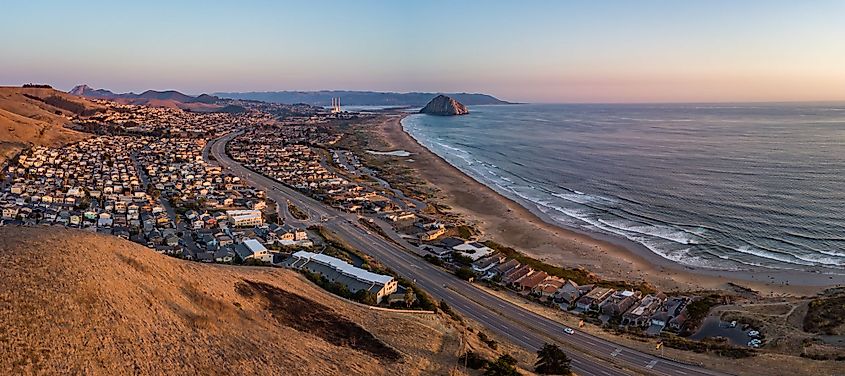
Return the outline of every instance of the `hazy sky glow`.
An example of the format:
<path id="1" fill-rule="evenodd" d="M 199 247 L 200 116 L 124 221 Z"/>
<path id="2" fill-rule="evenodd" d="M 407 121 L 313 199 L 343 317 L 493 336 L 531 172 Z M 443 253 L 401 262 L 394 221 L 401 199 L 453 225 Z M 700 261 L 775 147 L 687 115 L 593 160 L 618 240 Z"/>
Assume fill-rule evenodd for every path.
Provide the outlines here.
<path id="1" fill-rule="evenodd" d="M 120 91 L 141 91 L 147 89 L 176 89 L 188 92 L 340 89 L 394 91 L 451 91 L 486 92 L 508 100 L 546 102 L 660 102 L 845 100 L 845 1 L 642 1 L 461 1 L 314 1 L 291 3 L 276 1 L 242 1 L 219 4 L 208 1 L 35 1 L 12 1 L 0 14 L 0 84 L 44 82 L 65 90 L 78 83 Z"/>

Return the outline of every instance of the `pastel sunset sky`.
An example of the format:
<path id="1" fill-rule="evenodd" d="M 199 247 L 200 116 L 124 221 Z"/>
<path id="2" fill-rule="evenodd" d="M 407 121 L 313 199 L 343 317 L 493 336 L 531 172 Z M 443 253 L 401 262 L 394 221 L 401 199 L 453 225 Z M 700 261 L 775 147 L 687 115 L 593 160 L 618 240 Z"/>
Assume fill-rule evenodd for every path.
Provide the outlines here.
<path id="1" fill-rule="evenodd" d="M 15 85 L 28 82 L 49 83 L 64 91 L 79 83 L 120 92 L 153 89 L 174 89 L 194 94 L 204 92 L 338 89 L 392 91 L 484 92 L 512 101 L 553 102 L 685 102 L 845 100 L 845 1 L 828 0 L 806 1 L 665 1 L 651 0 L 629 1 L 305 1 L 299 2 L 259 1 L 217 2 L 205 1 L 44 1 L 12 1 L 0 15 L 0 84 Z"/>

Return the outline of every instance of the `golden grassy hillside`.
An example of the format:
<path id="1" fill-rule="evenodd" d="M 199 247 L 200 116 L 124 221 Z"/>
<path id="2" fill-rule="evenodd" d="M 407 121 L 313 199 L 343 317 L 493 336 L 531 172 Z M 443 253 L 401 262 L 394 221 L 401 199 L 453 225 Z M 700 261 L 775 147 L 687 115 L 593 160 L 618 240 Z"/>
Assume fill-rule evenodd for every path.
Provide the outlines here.
<path id="1" fill-rule="evenodd" d="M 0 369 L 5 374 L 269 374 L 308 375 L 449 374 L 460 350 L 460 332 L 443 316 L 374 311 L 335 297 L 312 285 L 295 272 L 279 269 L 198 264 L 159 255 L 144 247 L 114 237 L 56 228 L 0 228 L 0 353 Z"/>
<path id="2" fill-rule="evenodd" d="M 92 111 L 101 107 L 88 100 L 52 89 L 38 88 L 0 87 L 0 164 L 9 156 L 29 143 L 47 146 L 59 146 L 84 139 L 87 135 L 64 127 L 70 122 L 67 117 L 87 111 Z"/>

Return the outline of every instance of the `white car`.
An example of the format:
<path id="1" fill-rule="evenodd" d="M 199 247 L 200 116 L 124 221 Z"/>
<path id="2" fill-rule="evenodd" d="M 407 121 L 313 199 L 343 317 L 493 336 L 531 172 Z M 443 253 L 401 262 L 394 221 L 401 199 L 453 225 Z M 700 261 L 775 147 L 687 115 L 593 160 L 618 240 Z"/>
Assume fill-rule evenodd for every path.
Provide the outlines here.
<path id="1" fill-rule="evenodd" d="M 573 335 L 575 331 L 571 328 L 567 327 L 565 327 L 563 331 L 567 334 Z"/>
<path id="2" fill-rule="evenodd" d="M 756 330 L 752 330 L 747 333 L 749 335 L 747 336 L 755 337 L 760 335 L 760 332 Z"/>

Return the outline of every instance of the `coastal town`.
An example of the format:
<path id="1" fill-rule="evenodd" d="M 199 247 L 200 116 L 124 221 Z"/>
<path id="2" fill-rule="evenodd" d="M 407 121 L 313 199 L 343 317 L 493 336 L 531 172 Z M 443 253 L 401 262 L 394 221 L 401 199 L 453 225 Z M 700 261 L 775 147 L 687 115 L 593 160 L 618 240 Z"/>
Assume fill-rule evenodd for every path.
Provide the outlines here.
<path id="1" fill-rule="evenodd" d="M 752 321 L 722 323 L 729 329 L 736 328 L 746 337 L 697 345 L 685 338 L 698 331 L 713 307 L 732 304 L 736 297 L 711 293 L 662 292 L 640 281 L 607 281 L 582 268 L 561 268 L 540 262 L 484 236 L 461 218 L 437 208 L 436 203 L 392 185 L 402 181 L 367 163 L 373 156 L 408 157 L 403 151 L 348 150 L 341 125 L 353 120 L 364 122 L 379 115 L 342 113 L 309 106 L 287 106 L 239 102 L 242 111 L 201 113 L 169 108 L 121 104 L 97 99 L 106 110 L 74 120 L 80 130 L 98 129 L 90 138 L 60 148 L 32 146 L 10 161 L 3 171 L 0 198 L 3 226 L 61 226 L 117 236 L 143 245 L 159 253 L 196 262 L 283 267 L 301 271 L 316 284 L 344 298 L 376 306 L 436 310 L 429 297 L 402 276 L 367 255 L 367 248 L 354 249 L 331 238 L 321 224 L 330 218 L 316 217 L 306 208 L 269 197 L 274 195 L 222 166 L 210 152 L 211 144 L 225 135 L 235 135 L 224 147 L 226 155 L 253 173 L 260 174 L 333 209 L 364 226 L 368 234 L 405 247 L 420 260 L 480 287 L 567 313 L 579 320 L 577 328 L 562 326 L 566 334 L 589 325 L 630 336 L 656 339 L 658 344 L 681 348 L 698 348 L 742 357 L 753 356 L 752 350 L 766 345 L 766 333 Z"/>

